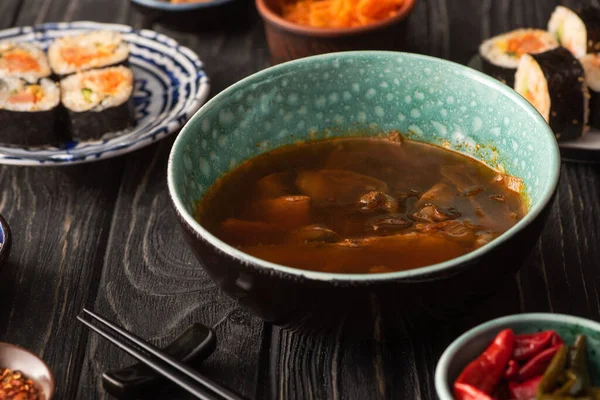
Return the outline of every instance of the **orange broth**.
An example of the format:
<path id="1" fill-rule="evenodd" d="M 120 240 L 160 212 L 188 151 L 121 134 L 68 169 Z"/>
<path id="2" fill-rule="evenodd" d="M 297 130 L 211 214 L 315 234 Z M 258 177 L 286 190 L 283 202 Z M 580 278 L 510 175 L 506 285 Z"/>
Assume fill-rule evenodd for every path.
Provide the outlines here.
<path id="1" fill-rule="evenodd" d="M 435 146 L 403 139 L 397 133 L 389 138 L 338 138 L 283 147 L 251 159 L 220 179 L 198 204 L 196 218 L 205 228 L 225 242 L 253 256 L 293 268 L 334 273 L 370 273 L 408 270 L 448 260 L 470 252 L 490 242 L 510 228 L 526 214 L 527 208 L 522 194 L 522 183 L 520 179 L 500 174 L 486 165 L 464 155 Z"/>

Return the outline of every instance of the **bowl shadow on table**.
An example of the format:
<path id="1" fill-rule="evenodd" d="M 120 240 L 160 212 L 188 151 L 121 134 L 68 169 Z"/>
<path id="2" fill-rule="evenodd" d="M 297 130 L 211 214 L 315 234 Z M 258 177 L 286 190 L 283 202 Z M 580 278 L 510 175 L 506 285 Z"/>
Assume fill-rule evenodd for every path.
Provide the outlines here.
<path id="1" fill-rule="evenodd" d="M 153 24 L 158 24 L 168 29 L 186 33 L 201 32 L 220 29 L 235 30 L 240 30 L 247 29 L 251 24 L 253 16 L 256 12 L 250 0 L 232 0 L 232 1 L 214 6 L 201 7 L 195 9 L 178 11 L 168 10 L 161 10 L 132 2 L 132 7 L 141 18 L 141 25 L 146 28 L 151 28 Z"/>

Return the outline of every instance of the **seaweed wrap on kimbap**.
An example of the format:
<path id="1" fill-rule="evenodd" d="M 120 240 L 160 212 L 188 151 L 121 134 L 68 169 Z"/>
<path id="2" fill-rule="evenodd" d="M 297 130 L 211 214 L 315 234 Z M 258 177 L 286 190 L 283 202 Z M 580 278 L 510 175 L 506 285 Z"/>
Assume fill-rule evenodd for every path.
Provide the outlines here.
<path id="1" fill-rule="evenodd" d="M 129 55 L 129 46 L 120 32 L 110 31 L 94 31 L 77 35 L 61 37 L 55 40 L 49 47 L 48 54 L 50 65 L 55 74 L 62 77 L 74 73 L 97 68 L 127 64 Z"/>
<path id="2" fill-rule="evenodd" d="M 543 53 L 523 55 L 516 72 L 514 89 L 532 104 L 548 122 L 558 140 L 571 140 L 582 136 L 588 128 L 588 101 L 589 95 L 585 81 L 585 72 L 582 65 L 569 50 L 561 47 Z"/>
<path id="3" fill-rule="evenodd" d="M 31 83 L 24 78 L 0 78 L 0 143 L 24 146 L 37 146 L 58 143 L 58 139 L 55 135 L 55 126 L 58 116 L 58 108 L 60 100 L 60 92 L 57 84 L 48 78 L 41 79 L 39 82 Z"/>
<path id="4" fill-rule="evenodd" d="M 479 48 L 479 52 L 483 63 L 483 72 L 499 80 L 512 87 L 514 83 L 514 75 L 520 59 L 523 54 L 533 54 L 543 52 L 558 47 L 558 43 L 554 35 L 546 31 L 538 29 L 519 29 L 490 38 L 482 43 Z"/>
<path id="5" fill-rule="evenodd" d="M 571 51 L 575 57 L 579 58 L 588 53 L 594 53 L 600 51 L 600 9 L 593 7 L 589 7 L 576 11 L 563 6 L 557 6 L 550 19 L 548 25 L 548 30 L 555 35 L 561 45 Z"/>
<path id="6" fill-rule="evenodd" d="M 69 130 L 74 139 L 83 140 L 98 139 L 108 133 L 117 133 L 128 128 L 133 125 L 133 109 L 132 105 L 133 83 L 133 74 L 130 68 L 121 66 L 86 71 L 71 75 L 61 80 L 60 84 L 61 88 L 62 103 L 66 110 Z"/>
<path id="7" fill-rule="evenodd" d="M 25 79 L 30 82 L 37 82 L 39 79 L 49 77 L 51 72 L 46 55 L 43 50 L 35 45 L 27 43 L 0 42 L 0 79 L 4 78 L 17 77 Z"/>

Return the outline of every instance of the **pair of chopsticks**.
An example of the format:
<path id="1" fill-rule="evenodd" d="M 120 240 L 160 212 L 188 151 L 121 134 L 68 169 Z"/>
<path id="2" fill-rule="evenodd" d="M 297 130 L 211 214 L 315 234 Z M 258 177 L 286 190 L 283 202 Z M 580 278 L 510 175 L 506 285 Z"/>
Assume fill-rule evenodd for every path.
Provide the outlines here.
<path id="1" fill-rule="evenodd" d="M 78 320 L 97 333 L 114 344 L 158 373 L 200 399 L 207 400 L 243 400 L 239 395 L 201 375 L 197 372 L 131 333 L 96 314 L 84 308 L 82 314 L 77 317 Z"/>

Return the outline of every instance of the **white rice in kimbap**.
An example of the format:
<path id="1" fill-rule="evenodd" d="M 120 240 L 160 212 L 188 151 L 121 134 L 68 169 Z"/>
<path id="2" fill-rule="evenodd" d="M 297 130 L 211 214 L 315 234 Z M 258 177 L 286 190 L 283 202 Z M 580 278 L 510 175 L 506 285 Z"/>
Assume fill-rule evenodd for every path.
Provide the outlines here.
<path id="1" fill-rule="evenodd" d="M 568 140 L 575 139 L 583 135 L 588 130 L 588 103 L 589 95 L 585 79 L 585 72 L 580 62 L 564 46 L 543 53 L 523 55 L 515 75 L 515 84 L 514 89 L 531 103 L 551 126 L 558 140 Z"/>
<path id="2" fill-rule="evenodd" d="M 510 86 L 512 86 L 514 79 L 514 75 L 520 59 L 523 54 L 531 54 L 540 53 L 558 47 L 558 43 L 555 37 L 548 32 L 538 29 L 519 29 L 491 38 L 483 42 L 480 46 L 479 51 L 483 61 L 483 71 Z"/>
<path id="3" fill-rule="evenodd" d="M 2 42 L 0 45 L 0 78 L 19 77 L 23 78 L 30 82 L 34 82 L 42 78 L 49 77 L 51 72 L 47 58 L 43 50 L 33 44 L 25 43 Z"/>
<path id="4" fill-rule="evenodd" d="M 53 71 L 58 75 L 63 76 L 91 69 L 117 65 L 126 63 L 129 56 L 129 45 L 124 41 L 121 33 L 112 31 L 94 31 L 88 33 L 72 36 L 66 36 L 55 40 L 49 47 L 48 54 L 50 65 Z"/>
<path id="5" fill-rule="evenodd" d="M 72 136 L 81 139 L 97 139 L 107 133 L 119 132 L 131 126 L 133 122 L 133 116 L 131 106 L 133 87 L 133 74 L 130 68 L 119 66 L 81 72 L 67 77 L 61 80 L 61 90 L 62 102 L 69 116 L 70 129 Z"/>
<path id="6" fill-rule="evenodd" d="M 593 54 L 588 54 L 580 58 L 579 60 L 585 71 L 586 81 L 589 91 L 590 96 L 589 103 L 589 124 L 594 127 L 600 129 L 600 54 L 595 53 Z"/>
<path id="7" fill-rule="evenodd" d="M 0 127 L 0 142 L 7 144 L 33 146 L 56 143 L 55 126 L 60 98 L 60 92 L 57 84 L 49 79 L 45 78 L 36 83 L 31 83 L 21 78 L 5 78 L 0 80 Z"/>
<path id="8" fill-rule="evenodd" d="M 574 56 L 579 58 L 588 53 L 600 51 L 600 9 L 592 7 L 586 8 L 577 12 L 563 6 L 557 6 L 550 19 L 548 25 L 548 30 L 555 36 L 561 45 L 571 51 Z"/>

